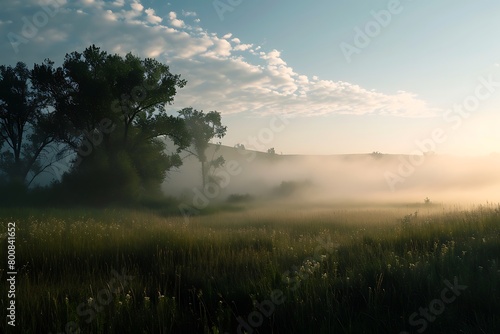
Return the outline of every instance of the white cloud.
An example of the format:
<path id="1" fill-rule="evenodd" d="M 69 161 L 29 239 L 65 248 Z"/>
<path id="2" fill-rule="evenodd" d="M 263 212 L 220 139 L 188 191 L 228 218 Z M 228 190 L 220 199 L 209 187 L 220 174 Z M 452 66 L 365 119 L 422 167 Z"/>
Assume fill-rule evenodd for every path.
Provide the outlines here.
<path id="1" fill-rule="evenodd" d="M 81 3 L 86 7 L 92 7 L 102 9 L 104 8 L 106 4 L 101 0 L 81 0 Z M 65 5 L 61 2 L 57 1 L 57 3 L 61 6 Z"/>
<path id="2" fill-rule="evenodd" d="M 130 3 L 132 4 L 130 5 L 133 10 L 139 12 L 143 11 L 144 7 L 143 5 L 138 2 L 132 2 L 134 3 Z"/>
<path id="3" fill-rule="evenodd" d="M 150 23 L 154 24 L 158 24 L 162 22 L 162 18 L 156 15 L 154 9 L 149 8 L 145 10 L 145 12 L 147 15 L 146 20 Z"/>
<path id="4" fill-rule="evenodd" d="M 236 51 L 245 51 L 249 49 L 254 45 L 252 44 L 240 44 L 234 47 L 235 52 Z"/>
<path id="5" fill-rule="evenodd" d="M 172 11 L 172 12 L 169 13 L 170 24 L 174 27 L 178 28 L 182 28 L 185 27 L 185 24 L 183 20 L 177 19 L 177 17 L 176 13 Z"/>
<path id="6" fill-rule="evenodd" d="M 117 20 L 117 15 L 115 14 L 110 10 L 106 10 L 106 11 L 103 15 L 106 20 L 115 21 Z"/>
<path id="7" fill-rule="evenodd" d="M 193 11 L 186 11 L 182 10 L 182 15 L 186 17 L 196 17 L 197 15 L 197 13 Z"/>
<path id="8" fill-rule="evenodd" d="M 264 115 L 279 112 L 308 116 L 331 114 L 378 114 L 414 117 L 431 115 L 436 112 L 414 94 L 402 91 L 391 94 L 386 94 L 368 89 L 351 83 L 324 79 L 317 76 L 309 77 L 297 72 L 283 59 L 280 50 L 265 50 L 259 45 L 246 44 L 229 32 L 221 37 L 202 28 L 189 26 L 172 11 L 168 14 L 168 25 L 150 8 L 145 10 L 140 1 L 132 1 L 128 11 L 123 1 L 103 2 L 96 0 L 85 0 L 84 15 L 81 14 L 83 4 L 67 3 L 64 14 L 54 16 L 46 27 L 39 29 L 37 38 L 19 46 L 20 53 L 15 54 L 7 38 L 0 41 L 3 59 L 13 64 L 19 60 L 29 63 L 40 62 L 49 57 L 59 63 L 66 52 L 81 51 L 84 47 L 94 44 L 111 53 L 125 54 L 131 52 L 142 57 L 153 57 L 169 65 L 172 72 L 180 75 L 188 81 L 187 86 L 177 92 L 174 108 L 179 109 L 189 106 L 205 110 L 217 110 L 224 114 L 237 113 L 248 111 Z M 9 31 L 21 31 L 23 21 L 14 21 L 9 27 Z M 15 14 L 22 18 L 25 7 L 19 3 Z M 0 26 L 0 34 L 7 35 L 5 21 Z M 183 12 L 183 16 L 194 16 L 187 12 Z"/>
<path id="9" fill-rule="evenodd" d="M 115 0 L 113 3 L 114 6 L 119 7 L 123 7 L 124 5 L 124 0 Z"/>
<path id="10" fill-rule="evenodd" d="M 215 38 L 212 39 L 213 45 L 213 47 L 208 50 L 204 55 L 204 56 L 209 57 L 216 57 L 214 58 L 223 57 L 228 57 L 231 55 L 232 47 L 230 43 L 225 39 L 219 39 L 215 37 Z"/>

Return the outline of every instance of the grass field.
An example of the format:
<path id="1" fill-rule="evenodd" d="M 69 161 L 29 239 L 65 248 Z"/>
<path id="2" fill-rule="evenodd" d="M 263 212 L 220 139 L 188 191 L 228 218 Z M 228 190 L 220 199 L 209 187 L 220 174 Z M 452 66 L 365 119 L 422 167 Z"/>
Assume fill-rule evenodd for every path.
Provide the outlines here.
<path id="1" fill-rule="evenodd" d="M 214 333 L 402 333 L 498 333 L 500 328 L 500 206 L 490 204 L 472 207 L 448 206 L 437 204 L 346 204 L 307 206 L 296 203 L 263 207 L 258 204 L 226 207 L 188 220 L 144 211 L 112 210 L 42 210 L 0 209 L 0 233 L 6 232 L 8 223 L 16 222 L 16 333 Z M 2 256 L 0 306 L 4 313 L 7 307 L 6 256 Z M 7 240 L 4 234 L 1 240 L 2 254 L 6 254 Z M 7 326 L 4 320 L 0 326 L 0 333 L 6 333 Z"/>

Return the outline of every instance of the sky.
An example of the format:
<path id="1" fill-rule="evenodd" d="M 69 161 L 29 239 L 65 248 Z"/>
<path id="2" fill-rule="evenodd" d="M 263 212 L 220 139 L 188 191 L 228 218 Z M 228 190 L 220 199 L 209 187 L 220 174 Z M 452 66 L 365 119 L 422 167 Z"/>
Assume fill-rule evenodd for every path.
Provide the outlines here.
<path id="1" fill-rule="evenodd" d="M 248 148 L 264 151 L 273 146 L 278 154 L 340 154 L 378 152 L 396 154 L 417 154 L 427 151 L 457 155 L 485 155 L 500 151 L 499 113 L 500 99 L 500 2 L 489 0 L 472 1 L 458 0 L 433 1 L 429 0 L 319 0 L 312 2 L 284 0 L 191 0 L 175 1 L 153 0 L 80 1 L 60 0 L 3 0 L 0 15 L 0 64 L 13 65 L 20 60 L 31 66 L 49 57 L 60 66 L 66 53 L 82 51 L 93 43 L 108 52 L 124 55 L 129 52 L 142 57 L 151 57 L 169 65 L 172 73 L 179 74 L 189 83 L 176 94 L 171 113 L 189 106 L 200 110 L 220 112 L 229 130 L 221 143 L 231 146 L 241 142 Z"/>

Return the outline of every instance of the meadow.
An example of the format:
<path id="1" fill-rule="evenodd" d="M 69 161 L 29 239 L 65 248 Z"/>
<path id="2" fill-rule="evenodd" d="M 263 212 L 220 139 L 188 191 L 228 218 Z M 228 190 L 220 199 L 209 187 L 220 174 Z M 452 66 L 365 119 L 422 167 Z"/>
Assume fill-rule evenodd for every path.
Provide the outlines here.
<path id="1" fill-rule="evenodd" d="M 226 205 L 189 219 L 156 211 L 116 209 L 0 209 L 0 232 L 7 231 L 8 222 L 16 222 L 16 333 L 23 333 L 276 333 L 498 333 L 500 326 L 500 205 L 487 203 L 475 206 L 448 205 L 436 203 L 344 203 L 311 205 L 278 202 L 268 205 L 251 203 Z M 6 256 L 2 256 L 0 308 L 7 309 Z M 0 241 L 2 255 L 7 248 L 5 233 Z M 0 325 L 0 333 L 6 333 L 7 326 L 4 320 Z"/>

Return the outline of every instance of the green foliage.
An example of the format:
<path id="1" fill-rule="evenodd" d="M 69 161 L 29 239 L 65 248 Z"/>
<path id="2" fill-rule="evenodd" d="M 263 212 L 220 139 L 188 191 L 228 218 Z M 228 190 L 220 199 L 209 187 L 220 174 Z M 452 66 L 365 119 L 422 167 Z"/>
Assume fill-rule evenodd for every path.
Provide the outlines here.
<path id="1" fill-rule="evenodd" d="M 11 182 L 15 184 L 24 184 L 28 186 L 44 169 L 43 160 L 51 145 L 55 140 L 51 118 L 45 111 L 47 107 L 47 99 L 36 88 L 33 72 L 28 69 L 24 63 L 18 62 L 15 67 L 7 66 L 0 66 L 0 177 L 4 178 L 5 182 Z"/>
<path id="2" fill-rule="evenodd" d="M 112 203 L 130 203 L 138 199 L 140 192 L 140 179 L 135 169 L 130 157 L 126 151 L 114 152 L 114 155 L 108 155 L 102 150 L 96 150 L 93 154 L 83 161 L 79 168 L 72 173 L 65 175 L 62 182 L 61 191 L 64 195 L 63 200 L 66 204 L 77 203 L 92 205 L 104 205 Z"/>
<path id="3" fill-rule="evenodd" d="M 15 68 L 0 66 L 0 177 L 6 182 L 30 184 L 33 179 L 63 155 L 76 156 L 70 169 L 63 179 L 63 184 L 53 188 L 61 192 L 57 196 L 80 203 L 131 203 L 143 197 L 146 193 L 160 196 L 160 186 L 169 170 L 182 164 L 179 153 L 192 143 L 193 133 L 188 132 L 184 118 L 167 115 L 166 106 L 172 103 L 178 88 L 184 87 L 186 83 L 180 76 L 170 73 L 168 66 L 149 58 L 141 59 L 129 53 L 123 57 L 117 54 L 112 55 L 93 45 L 81 52 L 73 52 L 66 55 L 62 66 L 56 68 L 51 60 L 47 59 L 30 70 L 21 62 Z M 221 137 L 225 132 L 225 127 L 220 127 L 220 114 L 211 111 L 202 118 L 213 129 L 212 136 Z M 171 152 L 166 152 L 166 138 L 171 140 L 176 148 Z M 196 131 L 204 128 L 190 129 Z"/>
<path id="4" fill-rule="evenodd" d="M 179 110 L 179 113 L 186 123 L 187 130 L 191 137 L 191 147 L 186 149 L 189 153 L 197 157 L 201 164 L 202 187 L 204 188 L 207 181 L 213 181 L 214 177 L 210 173 L 211 169 L 213 171 L 224 164 L 225 160 L 222 156 L 213 157 L 207 162 L 206 152 L 210 141 L 214 138 L 220 139 L 224 137 L 227 131 L 227 127 L 222 125 L 221 116 L 217 111 L 209 111 L 208 114 L 190 107 Z"/>

